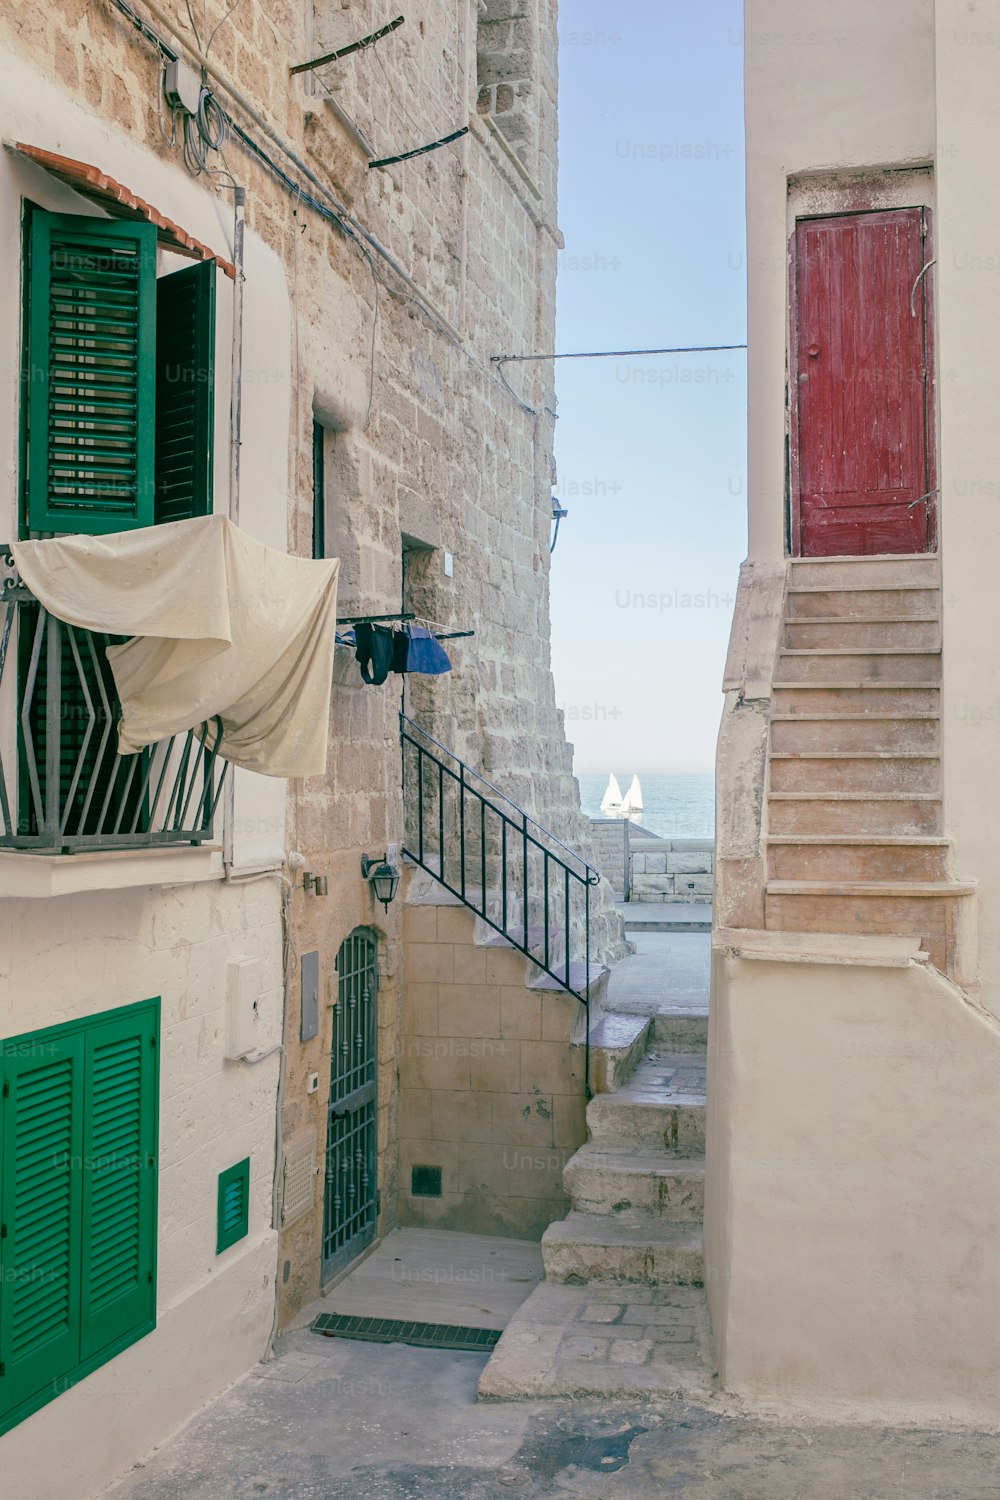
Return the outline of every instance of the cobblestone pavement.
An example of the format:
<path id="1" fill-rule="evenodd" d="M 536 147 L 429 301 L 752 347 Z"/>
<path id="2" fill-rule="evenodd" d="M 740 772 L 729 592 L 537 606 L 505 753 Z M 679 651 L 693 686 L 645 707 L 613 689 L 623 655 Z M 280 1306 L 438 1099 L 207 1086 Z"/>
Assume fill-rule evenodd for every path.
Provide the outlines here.
<path id="1" fill-rule="evenodd" d="M 108 1500 L 393 1500 L 497 1500 L 514 1495 L 534 1500 L 805 1500 L 996 1500 L 1000 1493 L 1000 1434 L 845 1426 L 780 1425 L 747 1419 L 714 1402 L 600 1400 L 474 1403 L 483 1357 L 323 1339 L 303 1328 L 283 1338 L 278 1359 L 247 1377 L 109 1492 Z"/>

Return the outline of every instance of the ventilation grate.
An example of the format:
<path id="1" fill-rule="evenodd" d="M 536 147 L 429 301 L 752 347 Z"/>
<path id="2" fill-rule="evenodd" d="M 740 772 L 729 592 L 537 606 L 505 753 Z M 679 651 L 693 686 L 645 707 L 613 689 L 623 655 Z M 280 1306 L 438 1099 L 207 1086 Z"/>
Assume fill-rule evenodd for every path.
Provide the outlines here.
<path id="1" fill-rule="evenodd" d="M 283 1168 L 281 1227 L 286 1227 L 295 1222 L 314 1207 L 315 1193 L 317 1135 L 313 1132 L 301 1142 L 290 1148 L 285 1156 Z"/>
<path id="2" fill-rule="evenodd" d="M 312 1330 L 327 1337 L 336 1337 L 382 1343 L 401 1343 L 417 1347 L 477 1352 L 490 1352 L 500 1339 L 502 1330 L 464 1327 L 405 1320 L 355 1316 L 340 1314 L 320 1314 L 312 1324 Z"/>

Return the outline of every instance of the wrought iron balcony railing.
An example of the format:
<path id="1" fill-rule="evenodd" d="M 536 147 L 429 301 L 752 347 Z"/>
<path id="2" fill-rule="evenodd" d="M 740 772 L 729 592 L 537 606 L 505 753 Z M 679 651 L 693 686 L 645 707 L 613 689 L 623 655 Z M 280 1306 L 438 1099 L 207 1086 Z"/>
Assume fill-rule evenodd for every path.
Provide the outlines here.
<path id="1" fill-rule="evenodd" d="M 161 742 L 138 754 L 124 757 L 117 753 L 117 730 L 120 708 L 105 648 L 119 638 L 70 626 L 51 615 L 21 583 L 7 550 L 0 546 L 0 559 L 7 573 L 0 583 L 0 847 L 47 854 L 200 843 L 210 839 L 227 765 L 205 742 L 207 725 Z"/>

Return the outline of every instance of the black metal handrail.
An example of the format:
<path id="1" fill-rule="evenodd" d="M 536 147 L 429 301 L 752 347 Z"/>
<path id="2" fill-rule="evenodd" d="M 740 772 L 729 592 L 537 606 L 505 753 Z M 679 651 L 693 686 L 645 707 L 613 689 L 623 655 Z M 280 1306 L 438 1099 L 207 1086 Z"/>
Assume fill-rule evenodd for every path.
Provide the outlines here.
<path id="1" fill-rule="evenodd" d="M 582 1004 L 586 1012 L 585 1059 L 586 1091 L 590 1095 L 590 890 L 600 882 L 599 872 L 480 774 L 404 714 L 400 714 L 406 830 L 403 852 Z"/>
<path id="2" fill-rule="evenodd" d="M 135 755 L 122 756 L 117 753 L 117 727 L 121 711 L 105 650 L 114 637 L 65 624 L 39 603 L 14 573 L 0 584 L 0 847 L 43 854 L 201 843 L 210 839 L 227 768 L 218 769 L 221 722 L 214 720 L 214 734 L 206 724 L 156 744 Z"/>

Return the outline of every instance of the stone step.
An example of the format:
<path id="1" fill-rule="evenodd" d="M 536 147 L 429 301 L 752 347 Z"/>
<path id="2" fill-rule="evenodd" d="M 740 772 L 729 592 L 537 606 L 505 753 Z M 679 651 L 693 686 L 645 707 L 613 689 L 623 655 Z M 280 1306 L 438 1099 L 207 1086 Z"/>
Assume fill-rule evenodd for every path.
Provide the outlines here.
<path id="1" fill-rule="evenodd" d="M 659 1011 L 652 1019 L 652 1038 L 655 1043 L 676 1052 L 705 1053 L 707 1049 L 709 1014 L 707 1009 L 690 1009 L 679 1007 Z"/>
<path id="2" fill-rule="evenodd" d="M 838 792 L 938 792 L 940 785 L 940 757 L 935 753 L 878 753 L 847 752 L 825 755 L 816 751 L 799 754 L 772 753 L 768 758 L 770 792 L 810 792 L 814 795 Z"/>
<path id="3" fill-rule="evenodd" d="M 831 589 L 840 589 L 861 585 L 871 589 L 895 588 L 908 584 L 917 584 L 929 588 L 937 588 L 940 582 L 939 563 L 936 555 L 908 554 L 895 556 L 800 558 L 789 559 L 787 568 L 788 586 L 796 589 L 811 585 Z"/>
<path id="4" fill-rule="evenodd" d="M 941 681 L 941 652 L 913 650 L 895 647 L 874 651 L 858 648 L 822 649 L 797 649 L 782 647 L 778 653 L 774 680 L 779 685 L 787 681 L 831 685 L 862 680 L 877 684 L 880 680 L 924 683 Z"/>
<path id="5" fill-rule="evenodd" d="M 769 881 L 892 882 L 947 881 L 950 841 L 944 838 L 927 838 L 887 835 L 871 836 L 767 836 L 768 875 Z"/>
<path id="6" fill-rule="evenodd" d="M 774 792 L 769 793 L 767 808 L 769 835 L 820 834 L 867 835 L 888 834 L 905 835 L 940 835 L 942 824 L 942 808 L 939 794 L 935 792 L 914 795 L 908 792 L 874 795 L 868 792 L 819 795 L 813 792 Z"/>
<path id="7" fill-rule="evenodd" d="M 772 689 L 772 714 L 786 716 L 833 714 L 851 715 L 940 714 L 940 685 L 935 683 L 871 683 L 855 682 L 829 686 L 812 683 L 791 683 L 775 684 Z"/>
<path id="8" fill-rule="evenodd" d="M 691 1286 L 704 1285 L 703 1229 L 698 1225 L 657 1220 L 650 1217 L 609 1217 L 571 1211 L 567 1218 L 550 1225 L 542 1237 L 541 1246 L 547 1281 L 558 1283 L 574 1283 L 598 1280 Z"/>
<path id="9" fill-rule="evenodd" d="M 673 1285 L 652 1286 L 593 1280 L 579 1286 L 542 1281 L 514 1313 L 480 1376 L 477 1393 L 479 1401 L 561 1397 L 590 1397 L 654 1399 L 693 1398 L 703 1400 L 713 1394 L 715 1369 L 706 1295 L 702 1288 Z"/>
<path id="10" fill-rule="evenodd" d="M 838 933 L 918 935 L 934 966 L 948 973 L 950 954 L 957 921 L 956 903 L 974 895 L 976 885 L 962 882 L 855 882 L 769 881 L 765 888 L 765 925 L 768 930 Z"/>
<path id="11" fill-rule="evenodd" d="M 593 1093 L 609 1093 L 620 1089 L 632 1075 L 645 1052 L 651 1034 L 652 1024 L 650 1015 L 627 1014 L 607 1011 L 590 1029 L 591 1062 L 590 1079 Z"/>
<path id="12" fill-rule="evenodd" d="M 703 1153 L 705 1145 L 706 1107 L 704 1098 L 695 1096 L 666 1104 L 657 1099 L 647 1099 L 626 1090 L 596 1095 L 587 1106 L 587 1123 L 592 1141 L 606 1147 L 616 1146 L 664 1151 L 679 1158 Z"/>
<path id="13" fill-rule="evenodd" d="M 773 753 L 869 751 L 933 752 L 939 748 L 940 728 L 938 714 L 934 713 L 881 713 L 771 714 L 770 747 Z"/>
<path id="14" fill-rule="evenodd" d="M 858 583 L 835 589 L 815 584 L 790 586 L 786 592 L 785 619 L 798 620 L 819 617 L 845 619 L 866 619 L 940 617 L 940 590 L 936 587 L 925 587 L 917 582 L 890 587 L 870 588 Z"/>
<path id="15" fill-rule="evenodd" d="M 700 1222 L 704 1217 L 705 1157 L 678 1158 L 661 1151 L 608 1147 L 592 1140 L 583 1146 L 568 1160 L 563 1173 L 563 1181 L 575 1211 L 595 1215 L 646 1215 L 675 1222 Z"/>
<path id="16" fill-rule="evenodd" d="M 912 650 L 939 650 L 941 641 L 941 628 L 937 616 L 923 617 L 910 616 L 894 617 L 887 616 L 876 620 L 837 617 L 785 618 L 782 644 L 792 649 L 868 649 L 876 652 L 891 648 L 904 648 Z"/>

